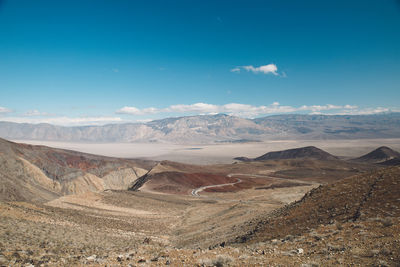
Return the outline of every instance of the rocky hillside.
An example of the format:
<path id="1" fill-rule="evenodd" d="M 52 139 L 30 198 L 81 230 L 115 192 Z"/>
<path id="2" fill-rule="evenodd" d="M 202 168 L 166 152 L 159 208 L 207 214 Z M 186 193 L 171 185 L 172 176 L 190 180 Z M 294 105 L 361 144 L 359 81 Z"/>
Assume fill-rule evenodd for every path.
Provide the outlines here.
<path id="1" fill-rule="evenodd" d="M 267 218 L 255 222 L 253 229 L 245 235 L 238 238 L 237 241 L 241 242 L 250 241 L 252 242 L 269 240 L 279 238 L 283 238 L 289 235 L 294 236 L 303 234 L 322 225 L 332 224 L 334 222 L 344 223 L 371 220 L 377 218 L 391 220 L 391 218 L 400 218 L 400 167 L 390 167 L 381 170 L 346 178 L 332 184 L 324 185 L 312 190 L 308 193 L 299 201 L 275 211 L 267 216 Z"/>
<path id="2" fill-rule="evenodd" d="M 107 189 L 127 189 L 139 177 L 145 174 L 154 164 L 149 161 L 120 159 L 104 157 L 71 151 L 40 146 L 35 146 L 15 143 L 0 139 L 0 199 L 5 200 L 46 201 L 62 195 L 69 194 L 81 193 L 89 191 L 101 191 Z"/>
<path id="3" fill-rule="evenodd" d="M 307 115 L 279 115 L 253 119 L 246 119 L 222 114 L 214 115 L 204 115 L 162 119 L 144 123 L 111 124 L 102 126 L 64 127 L 47 124 L 21 124 L 9 122 L 0 122 L 0 137 L 8 139 L 19 140 L 73 141 L 86 142 L 161 142 L 184 143 L 206 143 L 259 141 L 275 139 L 347 139 L 370 138 L 400 138 L 400 112 L 391 114 L 347 116 Z"/>

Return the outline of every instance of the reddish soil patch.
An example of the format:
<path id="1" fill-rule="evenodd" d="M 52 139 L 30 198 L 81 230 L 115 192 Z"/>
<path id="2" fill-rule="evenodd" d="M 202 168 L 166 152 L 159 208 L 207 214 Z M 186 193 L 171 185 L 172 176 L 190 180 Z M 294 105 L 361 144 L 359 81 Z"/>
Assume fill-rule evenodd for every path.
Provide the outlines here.
<path id="1" fill-rule="evenodd" d="M 50 178 L 56 180 L 61 181 L 65 179 L 73 179 L 74 177 L 82 175 L 82 173 L 88 172 L 97 176 L 102 177 L 113 171 L 133 167 L 137 167 L 145 169 L 149 169 L 153 167 L 155 162 L 137 159 L 123 159 L 100 156 L 68 150 L 59 149 L 42 146 L 35 146 L 4 141 L 0 143 L 0 149 L 3 151 L 7 151 L 11 155 L 15 154 L 25 159 L 39 168 Z"/>
<path id="2" fill-rule="evenodd" d="M 192 173 L 170 172 L 164 172 L 151 175 L 145 185 L 152 190 L 165 193 L 178 194 L 189 194 L 193 189 L 204 186 L 222 184 L 228 183 L 232 183 L 237 181 L 237 179 L 233 177 L 228 177 L 224 175 L 213 174 L 207 173 Z"/>

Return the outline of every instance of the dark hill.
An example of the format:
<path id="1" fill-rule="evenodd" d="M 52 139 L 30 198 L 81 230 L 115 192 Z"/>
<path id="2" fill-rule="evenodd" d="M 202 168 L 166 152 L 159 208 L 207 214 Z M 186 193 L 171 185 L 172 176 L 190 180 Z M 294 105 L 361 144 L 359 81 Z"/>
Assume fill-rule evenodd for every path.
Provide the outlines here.
<path id="1" fill-rule="evenodd" d="M 253 161 L 253 159 L 245 157 L 236 157 L 233 159 L 238 160 L 244 162 L 248 162 Z"/>
<path id="2" fill-rule="evenodd" d="M 308 146 L 306 147 L 298 148 L 280 151 L 275 151 L 267 153 L 259 157 L 253 159 L 251 160 L 257 161 L 274 160 L 291 159 L 295 159 L 308 158 L 320 160 L 335 160 L 338 158 L 316 147 L 312 146 Z M 251 159 L 246 158 L 242 157 L 239 157 L 234 159 L 245 161 L 250 161 Z"/>
<path id="3" fill-rule="evenodd" d="M 395 159 L 400 159 L 400 153 L 391 149 L 391 148 L 384 146 L 382 146 L 367 154 L 353 160 L 354 161 L 358 162 L 377 163 L 382 163 Z"/>

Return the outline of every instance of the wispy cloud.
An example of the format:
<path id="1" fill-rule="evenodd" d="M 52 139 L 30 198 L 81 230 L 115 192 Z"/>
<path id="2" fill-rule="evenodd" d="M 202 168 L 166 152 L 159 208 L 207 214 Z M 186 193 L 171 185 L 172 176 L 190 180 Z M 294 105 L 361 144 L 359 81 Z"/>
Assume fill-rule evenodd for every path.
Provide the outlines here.
<path id="1" fill-rule="evenodd" d="M 142 123 L 145 123 L 153 121 L 153 119 L 139 119 L 134 122 Z"/>
<path id="2" fill-rule="evenodd" d="M 393 109 L 382 107 L 378 107 L 374 108 L 370 108 L 358 109 L 353 109 L 343 110 L 337 113 L 337 115 L 366 115 L 383 113 L 394 112 L 400 112 L 400 109 Z"/>
<path id="3" fill-rule="evenodd" d="M 10 113 L 13 111 L 9 109 L 4 107 L 0 107 L 0 114 Z"/>
<path id="4" fill-rule="evenodd" d="M 29 117 L 7 117 L 1 118 L 1 121 L 6 121 L 20 123 L 31 123 L 36 124 L 41 123 L 45 123 L 57 125 L 68 126 L 93 125 L 102 125 L 110 123 L 120 123 L 125 121 L 119 117 L 72 117 L 62 116 L 60 117 L 41 118 Z"/>
<path id="5" fill-rule="evenodd" d="M 52 114 L 50 114 L 45 112 L 41 112 L 37 110 L 31 110 L 24 113 L 25 116 L 48 116 Z"/>
<path id="6" fill-rule="evenodd" d="M 241 117 L 252 118 L 259 116 L 271 114 L 299 113 L 316 114 L 374 114 L 393 111 L 393 109 L 379 107 L 375 108 L 361 109 L 357 106 L 353 105 L 335 105 L 331 104 L 319 105 L 304 105 L 296 107 L 294 106 L 282 105 L 278 102 L 273 102 L 272 104 L 259 106 L 237 103 L 231 103 L 223 105 L 217 105 L 205 103 L 183 104 L 172 105 L 165 108 L 153 108 L 155 107 L 141 109 L 134 107 L 123 107 L 115 112 L 119 114 L 138 115 L 149 115 L 163 113 L 176 114 L 176 113 L 185 115 L 192 114 L 210 114 L 225 113 L 227 114 Z"/>
<path id="7" fill-rule="evenodd" d="M 232 69 L 231 68 L 231 72 L 239 73 L 242 71 L 240 70 L 245 70 L 249 72 L 257 73 L 268 74 L 278 75 L 278 69 L 276 65 L 274 64 L 268 64 L 266 65 L 262 65 L 258 67 L 255 67 L 251 65 L 243 66 L 238 66 Z"/>

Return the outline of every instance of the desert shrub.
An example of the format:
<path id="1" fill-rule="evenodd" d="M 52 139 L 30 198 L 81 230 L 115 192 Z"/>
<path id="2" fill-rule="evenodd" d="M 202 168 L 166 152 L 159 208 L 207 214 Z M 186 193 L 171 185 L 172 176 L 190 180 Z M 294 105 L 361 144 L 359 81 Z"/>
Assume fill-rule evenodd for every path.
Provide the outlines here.
<path id="1" fill-rule="evenodd" d="M 225 266 L 230 264 L 229 263 L 233 262 L 233 258 L 231 256 L 227 255 L 218 255 L 216 259 L 213 260 L 213 265 L 219 267 Z"/>
<path id="2" fill-rule="evenodd" d="M 198 262 L 200 266 L 214 266 L 211 264 L 213 264 L 211 259 L 205 258 L 204 259 L 200 259 Z"/>
<path id="3" fill-rule="evenodd" d="M 200 266 L 214 266 L 218 267 L 227 266 L 232 262 L 233 262 L 233 258 L 231 256 L 227 255 L 218 255 L 215 259 L 211 260 L 207 258 L 203 259 L 201 259 L 198 261 Z"/>
<path id="4" fill-rule="evenodd" d="M 335 225 L 336 225 L 336 229 L 339 230 L 343 230 L 343 226 L 342 223 L 338 222 L 336 222 Z"/>
<path id="5" fill-rule="evenodd" d="M 389 227 L 393 225 L 393 220 L 390 218 L 385 218 L 381 220 L 382 225 L 385 227 Z"/>
<path id="6" fill-rule="evenodd" d="M 380 217 L 374 217 L 376 218 L 372 218 L 368 220 L 381 223 L 383 227 L 388 227 L 393 225 L 393 219 L 389 217 L 384 218 Z"/>

